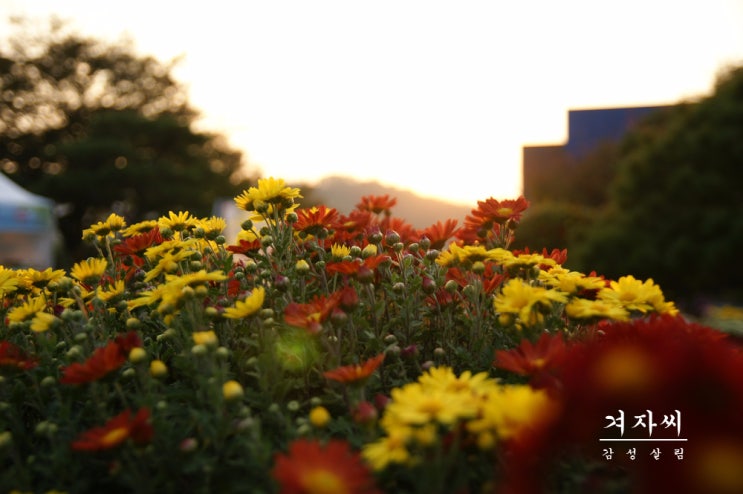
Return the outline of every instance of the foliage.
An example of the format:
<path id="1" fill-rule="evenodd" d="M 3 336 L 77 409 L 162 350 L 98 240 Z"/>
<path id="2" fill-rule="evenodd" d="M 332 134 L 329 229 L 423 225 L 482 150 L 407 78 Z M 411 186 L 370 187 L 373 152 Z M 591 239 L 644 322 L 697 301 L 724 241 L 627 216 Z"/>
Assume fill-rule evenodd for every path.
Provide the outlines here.
<path id="1" fill-rule="evenodd" d="M 679 105 L 652 120 L 630 135 L 622 155 L 607 210 L 585 242 L 575 253 L 584 266 L 591 265 L 611 276 L 630 272 L 656 279 L 676 298 L 684 297 L 686 304 L 698 297 L 717 297 L 741 300 L 740 282 L 743 267 L 732 261 L 743 246 L 743 200 L 736 186 L 742 179 L 743 144 L 740 138 L 743 129 L 743 68 L 732 68 L 719 79 L 713 94 L 696 103 Z"/>
<path id="2" fill-rule="evenodd" d="M 0 270 L 3 324 L 0 330 L 0 484 L 4 491 L 129 492 L 452 492 L 467 491 L 540 492 L 546 484 L 563 492 L 608 492 L 646 474 L 645 487 L 667 481 L 670 458 L 655 476 L 646 458 L 614 468 L 599 455 L 604 416 L 622 405 L 653 407 L 661 414 L 680 406 L 700 441 L 709 427 L 728 427 L 726 449 L 700 449 L 688 471 L 709 458 L 723 459 L 722 466 L 697 478 L 671 476 L 673 486 L 705 486 L 700 492 L 722 493 L 737 454 L 743 455 L 741 352 L 720 333 L 684 322 L 656 284 L 627 277 L 613 281 L 564 269 L 564 252 L 535 254 L 508 250 L 526 201 L 481 201 L 461 227 L 451 219 L 418 231 L 392 215 L 394 197 L 365 196 L 348 216 L 326 206 L 296 209 L 302 191 L 270 177 L 235 197 L 236 205 L 252 213 L 235 240 L 223 238 L 224 220 L 195 217 L 185 210 L 131 225 L 115 213 L 82 232 L 100 253 L 68 270 Z M 717 391 L 718 401 L 696 399 L 706 385 Z"/>
<path id="3" fill-rule="evenodd" d="M 60 227 L 73 257 L 81 257 L 79 231 L 86 225 L 103 218 L 112 210 L 134 221 L 171 209 L 182 209 L 187 196 L 192 210 L 201 215 L 209 214 L 215 197 L 232 197 L 246 185 L 242 170 L 242 155 L 229 147 L 222 136 L 192 130 L 198 115 L 189 105 L 185 90 L 171 75 L 174 63 L 164 64 L 151 57 L 137 55 L 130 44 L 110 44 L 69 32 L 64 24 L 52 20 L 50 32 L 36 35 L 28 24 L 21 24 L 21 31 L 9 39 L 0 54 L 0 166 L 12 179 L 33 192 L 52 198 L 61 207 Z"/>

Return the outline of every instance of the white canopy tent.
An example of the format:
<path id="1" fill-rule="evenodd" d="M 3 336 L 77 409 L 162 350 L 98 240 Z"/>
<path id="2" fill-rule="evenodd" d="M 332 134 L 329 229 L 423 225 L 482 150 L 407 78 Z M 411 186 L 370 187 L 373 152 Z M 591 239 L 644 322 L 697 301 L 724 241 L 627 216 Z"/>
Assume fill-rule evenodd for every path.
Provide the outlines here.
<path id="1" fill-rule="evenodd" d="M 58 238 L 56 224 L 53 214 L 54 203 L 49 199 L 31 193 L 19 186 L 4 174 L 0 172 L 0 265 L 7 267 L 30 267 L 38 269 L 53 267 L 55 244 Z"/>

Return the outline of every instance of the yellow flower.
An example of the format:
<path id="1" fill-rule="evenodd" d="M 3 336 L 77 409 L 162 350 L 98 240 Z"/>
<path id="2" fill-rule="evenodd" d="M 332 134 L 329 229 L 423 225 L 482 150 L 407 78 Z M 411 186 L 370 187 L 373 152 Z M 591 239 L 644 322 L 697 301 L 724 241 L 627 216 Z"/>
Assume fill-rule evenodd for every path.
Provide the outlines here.
<path id="1" fill-rule="evenodd" d="M 212 346 L 216 347 L 218 340 L 216 335 L 214 331 L 209 330 L 207 331 L 198 331 L 193 333 L 192 337 L 195 344 L 199 344 L 207 346 Z"/>
<path id="2" fill-rule="evenodd" d="M 604 318 L 620 321 L 625 321 L 629 319 L 629 313 L 620 305 L 614 302 L 603 300 L 592 300 L 579 298 L 570 301 L 565 307 L 565 313 L 570 317 L 574 319 L 581 319 Z"/>
<path id="3" fill-rule="evenodd" d="M 95 285 L 104 273 L 108 265 L 106 260 L 101 258 L 90 258 L 88 259 L 74 264 L 70 273 L 72 277 L 83 283 L 90 285 Z"/>
<path id="4" fill-rule="evenodd" d="M 323 428 L 328 424 L 331 419 L 331 415 L 325 407 L 320 406 L 316 406 L 310 411 L 309 416 L 309 420 L 312 425 L 318 428 Z"/>
<path id="5" fill-rule="evenodd" d="M 94 224 L 88 229 L 85 230 L 83 234 L 83 239 L 91 233 L 100 237 L 113 236 L 114 233 L 119 231 L 125 227 L 126 223 L 124 218 L 118 215 L 111 213 L 105 221 Z"/>
<path id="6" fill-rule="evenodd" d="M 236 301 L 235 306 L 226 308 L 225 309 L 223 314 L 225 318 L 232 319 L 241 319 L 249 316 L 260 310 L 263 304 L 265 296 L 265 289 L 262 287 L 256 287 L 249 296 L 242 301 Z"/>
<path id="7" fill-rule="evenodd" d="M 135 363 L 139 363 L 145 360 L 147 355 L 146 351 L 140 347 L 133 347 L 129 352 L 128 358 L 130 362 Z"/>
<path id="8" fill-rule="evenodd" d="M 105 302 L 109 302 L 123 295 L 125 291 L 125 284 L 124 280 L 116 280 L 113 285 L 109 285 L 107 288 L 98 290 L 96 294 L 97 298 Z"/>
<path id="9" fill-rule="evenodd" d="M 350 256 L 350 247 L 343 245 L 335 243 L 331 247 L 331 254 L 332 258 L 338 260 L 342 259 L 347 256 Z"/>
<path id="10" fill-rule="evenodd" d="M 269 178 L 258 179 L 258 187 L 251 187 L 236 197 L 235 202 L 239 208 L 248 211 L 253 211 L 266 210 L 267 206 L 271 204 L 279 206 L 280 210 L 290 208 L 296 198 L 301 198 L 300 189 L 288 187 L 283 179 Z"/>
<path id="11" fill-rule="evenodd" d="M 520 279 L 511 279 L 506 283 L 501 292 L 497 294 L 494 300 L 494 307 L 496 311 L 501 314 L 511 314 L 517 316 L 523 324 L 532 324 L 534 317 L 533 308 L 550 308 L 553 303 L 564 303 L 568 301 L 566 295 L 555 290 L 537 286 L 533 286 Z"/>
<path id="12" fill-rule="evenodd" d="M 550 287 L 568 294 L 575 294 L 585 290 L 592 291 L 597 291 L 605 288 L 606 284 L 603 279 L 595 276 L 587 276 L 582 273 L 568 270 L 564 268 L 557 266 L 548 271 L 540 271 L 538 279 Z"/>
<path id="13" fill-rule="evenodd" d="M 610 281 L 610 287 L 602 289 L 598 294 L 598 298 L 604 300 L 614 302 L 620 305 L 630 312 L 635 311 L 645 313 L 652 311 L 675 314 L 676 310 L 672 303 L 666 302 L 659 286 L 655 284 L 653 280 L 649 279 L 643 282 L 630 275 L 619 278 L 619 281 Z"/>
<path id="14" fill-rule="evenodd" d="M 517 436 L 527 430 L 537 428 L 554 416 L 557 406 L 544 390 L 536 390 L 527 385 L 509 385 L 499 387 L 487 396 L 482 403 L 480 413 L 477 418 L 467 423 L 467 430 L 475 434 L 494 434 L 501 439 L 509 439 Z M 484 442 L 489 438 L 483 438 Z"/>
<path id="15" fill-rule="evenodd" d="M 46 287 L 51 282 L 56 282 L 65 277 L 65 271 L 61 269 L 56 270 L 52 270 L 52 268 L 48 268 L 43 271 L 39 271 L 31 268 L 18 271 L 17 276 L 21 279 L 24 286 L 28 287 L 30 286 L 39 289 Z"/>
<path id="16" fill-rule="evenodd" d="M 56 324 L 60 320 L 52 314 L 45 312 L 37 312 L 31 321 L 30 329 L 35 332 L 44 332 L 48 330 Z"/>
<path id="17" fill-rule="evenodd" d="M 244 390 L 241 384 L 235 380 L 231 380 L 224 383 L 222 388 L 223 394 L 224 399 L 228 401 L 232 401 L 240 399 L 244 396 Z"/>
<path id="18" fill-rule="evenodd" d="M 5 296 L 16 291 L 19 283 L 19 280 L 16 272 L 12 270 L 6 269 L 0 265 L 0 296 Z"/>
<path id="19" fill-rule="evenodd" d="M 35 297 L 29 299 L 22 304 L 11 309 L 8 313 L 8 318 L 9 322 L 22 322 L 27 321 L 34 317 L 38 313 L 42 312 L 46 307 L 46 302 L 44 298 L 40 297 Z"/>
<path id="20" fill-rule="evenodd" d="M 160 360 L 156 359 L 151 361 L 150 366 L 150 373 L 152 377 L 159 378 L 163 377 L 167 375 L 168 369 L 165 363 Z"/>
<path id="21" fill-rule="evenodd" d="M 123 229 L 121 232 L 124 237 L 130 237 L 150 232 L 150 231 L 159 226 L 157 220 L 145 220 L 140 222 L 133 224 Z"/>
<path id="22" fill-rule="evenodd" d="M 406 429 L 397 429 L 399 430 L 390 431 L 387 436 L 383 437 L 375 442 L 366 444 L 363 448 L 361 455 L 374 471 L 379 471 L 384 470 L 389 464 L 407 464 L 412 458 L 407 446 L 411 436 L 410 430 Z"/>
<path id="23" fill-rule="evenodd" d="M 188 230 L 196 226 L 197 220 L 195 217 L 191 216 L 189 212 L 180 212 L 176 214 L 173 211 L 169 211 L 168 216 L 163 216 L 158 219 L 158 225 L 160 229 L 167 228 L 175 232 L 179 231 Z"/>
<path id="24" fill-rule="evenodd" d="M 392 400 L 387 406 L 382 421 L 383 427 L 393 427 L 398 425 L 421 426 L 430 423 L 434 423 L 451 426 L 466 418 L 473 417 L 477 412 L 477 401 L 473 394 L 447 391 L 424 386 L 416 382 L 392 390 L 391 395 Z"/>
<path id="25" fill-rule="evenodd" d="M 226 223 L 225 219 L 215 216 L 211 216 L 213 217 L 197 220 L 196 225 L 203 229 L 205 237 L 212 240 L 222 233 L 222 232 L 226 227 Z"/>

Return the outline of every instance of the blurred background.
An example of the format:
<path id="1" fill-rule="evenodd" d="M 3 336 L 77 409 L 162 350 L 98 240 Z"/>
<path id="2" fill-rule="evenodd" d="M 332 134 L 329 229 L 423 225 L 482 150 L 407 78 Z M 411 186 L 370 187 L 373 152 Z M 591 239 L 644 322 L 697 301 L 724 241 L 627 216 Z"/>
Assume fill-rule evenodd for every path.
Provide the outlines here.
<path id="1" fill-rule="evenodd" d="M 131 222 L 183 209 L 199 216 L 232 214 L 230 199 L 262 176 L 276 176 L 304 189 L 303 207 L 321 202 L 347 213 L 363 195 L 387 193 L 399 199 L 394 213 L 420 228 L 448 218 L 461 220 L 480 200 L 513 198 L 523 193 L 532 204 L 517 232 L 516 248 L 568 248 L 568 267 L 613 277 L 629 274 L 652 278 L 691 312 L 742 302 L 742 264 L 735 259 L 743 247 L 742 182 L 743 146 L 743 0 L 644 2 L 535 1 L 510 5 L 481 1 L 453 4 L 446 2 L 237 2 L 181 3 L 132 1 L 112 12 L 110 6 L 87 0 L 72 2 L 0 0 L 0 264 L 7 266 L 64 267 L 89 254 L 81 240 L 82 229 L 116 211 Z"/>

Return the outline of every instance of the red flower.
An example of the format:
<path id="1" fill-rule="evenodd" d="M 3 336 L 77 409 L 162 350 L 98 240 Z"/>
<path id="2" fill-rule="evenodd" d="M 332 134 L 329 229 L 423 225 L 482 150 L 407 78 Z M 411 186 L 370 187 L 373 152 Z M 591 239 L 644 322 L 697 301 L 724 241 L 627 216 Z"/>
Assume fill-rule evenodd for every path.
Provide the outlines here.
<path id="1" fill-rule="evenodd" d="M 310 333 L 316 333 L 320 331 L 322 323 L 326 320 L 338 305 L 343 295 L 342 291 L 338 291 L 327 297 L 320 295 L 316 296 L 308 303 L 303 304 L 294 302 L 290 303 L 284 310 L 284 319 L 287 324 L 293 326 L 307 329 Z"/>
<path id="2" fill-rule="evenodd" d="M 24 352 L 14 344 L 7 341 L 0 341 L 0 367 L 14 367 L 23 370 L 28 370 L 38 366 L 38 359 L 26 356 Z"/>
<path id="3" fill-rule="evenodd" d="M 457 220 L 451 219 L 447 219 L 445 223 L 439 221 L 435 224 L 421 231 L 421 236 L 430 239 L 430 248 L 440 250 L 445 246 L 448 240 L 456 236 L 460 230 L 457 226 Z"/>
<path id="4" fill-rule="evenodd" d="M 362 364 L 348 365 L 324 372 L 324 376 L 328 379 L 346 384 L 363 384 L 382 363 L 385 356 L 383 353 L 369 359 Z"/>
<path id="5" fill-rule="evenodd" d="M 555 335 L 544 333 L 535 344 L 525 338 L 517 348 L 510 350 L 500 350 L 496 352 L 493 366 L 522 375 L 537 377 L 556 368 L 565 355 L 566 345 L 561 335 Z"/>
<path id="6" fill-rule="evenodd" d="M 339 215 L 337 210 L 333 208 L 328 208 L 323 205 L 317 207 L 297 209 L 296 212 L 298 219 L 294 225 L 294 230 L 305 232 L 312 235 L 316 235 L 324 228 L 330 230 L 336 228 Z"/>
<path id="7" fill-rule="evenodd" d="M 63 375 L 59 382 L 63 384 L 78 384 L 96 381 L 119 368 L 125 363 L 132 348 L 141 346 L 142 344 L 136 332 L 130 332 L 125 335 L 116 337 L 114 341 L 108 343 L 106 346 L 96 349 L 92 355 L 83 363 L 73 363 L 62 369 Z"/>
<path id="8" fill-rule="evenodd" d="M 113 250 L 119 254 L 126 256 L 130 256 L 142 259 L 146 250 L 150 247 L 161 244 L 164 240 L 162 237 L 158 228 L 154 228 L 148 232 L 136 235 L 124 239 L 122 243 L 114 246 Z"/>
<path id="9" fill-rule="evenodd" d="M 251 241 L 241 239 L 238 241 L 238 245 L 230 245 L 226 247 L 226 250 L 233 253 L 247 255 L 251 252 L 255 252 L 261 249 L 262 247 L 260 239 L 258 239 Z"/>
<path id="10" fill-rule="evenodd" d="M 271 473 L 280 485 L 280 494 L 311 494 L 325 492 L 356 494 L 377 493 L 372 474 L 362 461 L 359 455 L 351 450 L 347 442 L 340 440 L 331 440 L 324 446 L 317 441 L 304 439 L 299 439 L 290 444 L 288 454 L 276 453 L 274 467 Z"/>
<path id="11" fill-rule="evenodd" d="M 99 451 L 114 448 L 130 438 L 137 445 L 145 445 L 151 441 L 154 431 L 149 422 L 150 413 L 147 408 L 142 408 L 135 415 L 128 409 L 106 422 L 103 426 L 90 429 L 82 433 L 71 445 L 73 450 L 82 451 Z"/>
<path id="12" fill-rule="evenodd" d="M 367 211 L 376 214 L 384 213 L 388 217 L 391 213 L 391 208 L 395 206 L 397 202 L 397 198 L 390 198 L 388 194 L 383 195 L 385 196 L 377 196 L 371 195 L 362 197 L 361 202 L 356 205 L 356 208 L 361 211 Z"/>

